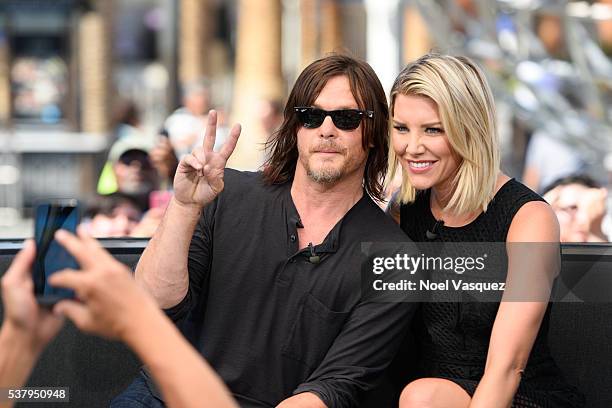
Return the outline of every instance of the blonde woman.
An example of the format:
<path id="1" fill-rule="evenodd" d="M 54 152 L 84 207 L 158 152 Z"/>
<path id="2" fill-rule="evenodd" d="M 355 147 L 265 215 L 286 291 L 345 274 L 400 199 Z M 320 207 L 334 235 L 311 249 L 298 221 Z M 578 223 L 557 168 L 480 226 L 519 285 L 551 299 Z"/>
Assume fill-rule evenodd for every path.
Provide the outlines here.
<path id="1" fill-rule="evenodd" d="M 434 54 L 428 54 L 405 68 L 397 78 L 391 92 L 393 170 L 401 166 L 403 186 L 388 210 L 415 242 L 506 242 L 506 248 L 513 242 L 559 242 L 559 227 L 553 211 L 536 193 L 501 172 L 493 97 L 482 71 L 468 58 Z M 550 311 L 547 300 L 542 301 L 487 303 L 423 303 L 415 328 L 419 344 L 419 378 L 405 386 L 400 397 L 400 408 L 419 407 L 461 408 L 466 407 L 577 407 L 583 405 L 583 398 L 575 389 L 565 383 L 548 350 L 546 338 Z M 512 252 L 508 250 L 508 265 L 517 264 Z"/>

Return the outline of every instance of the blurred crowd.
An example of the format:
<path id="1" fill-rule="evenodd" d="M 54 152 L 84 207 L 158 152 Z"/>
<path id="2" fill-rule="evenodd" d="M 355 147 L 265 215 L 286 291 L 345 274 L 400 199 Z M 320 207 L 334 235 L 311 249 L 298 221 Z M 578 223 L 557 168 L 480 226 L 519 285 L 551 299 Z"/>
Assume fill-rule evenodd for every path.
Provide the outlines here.
<path id="1" fill-rule="evenodd" d="M 584 175 L 571 175 L 557 180 L 545 189 L 543 196 L 552 207 L 556 214 L 559 222 L 561 235 L 561 242 L 608 242 L 612 233 L 611 226 L 612 219 L 605 209 L 608 198 L 608 190 L 599 186 L 591 177 Z"/>
<path id="2" fill-rule="evenodd" d="M 83 223 L 91 235 L 97 237 L 151 237 L 157 227 L 172 196 L 172 184 L 179 160 L 196 146 L 203 142 L 208 113 L 211 108 L 211 85 L 205 78 L 187 83 L 182 90 L 182 105 L 168 116 L 155 136 L 143 131 L 139 109 L 133 101 L 124 100 L 117 104 L 115 112 L 113 142 L 109 150 L 106 162 L 99 177 L 96 196 L 90 199 L 85 208 Z M 262 100 L 258 110 L 259 120 L 264 130 L 271 135 L 283 121 L 282 101 L 272 100 Z M 229 131 L 224 111 L 217 111 L 218 125 L 215 148 L 223 144 Z"/>

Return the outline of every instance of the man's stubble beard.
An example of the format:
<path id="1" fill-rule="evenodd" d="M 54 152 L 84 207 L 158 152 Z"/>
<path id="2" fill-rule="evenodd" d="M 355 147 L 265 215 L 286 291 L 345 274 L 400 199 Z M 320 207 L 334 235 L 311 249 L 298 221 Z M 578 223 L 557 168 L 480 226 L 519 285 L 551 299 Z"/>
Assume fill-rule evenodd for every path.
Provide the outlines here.
<path id="1" fill-rule="evenodd" d="M 309 167 L 307 170 L 307 174 L 310 179 L 317 183 L 324 184 L 331 184 L 336 182 L 341 179 L 344 173 L 343 168 L 337 169 L 323 169 L 317 171 L 313 170 Z"/>
<path id="2" fill-rule="evenodd" d="M 305 161 L 304 165 L 306 171 L 306 175 L 314 182 L 327 185 L 333 184 L 349 176 L 352 171 L 352 167 L 356 164 L 355 158 L 350 156 L 350 152 L 345 148 L 332 141 L 319 144 L 318 146 L 310 151 L 310 156 Z M 325 159 L 316 170 L 311 166 L 310 160 L 316 151 L 324 150 L 325 149 L 332 149 L 338 151 L 342 157 L 342 162 L 338 165 L 334 166 L 334 160 L 330 160 L 329 163 Z"/>
<path id="3" fill-rule="evenodd" d="M 344 155 L 344 161 L 338 166 L 334 166 L 330 163 L 328 166 L 325 161 L 318 169 L 313 169 L 308 162 L 307 164 L 306 171 L 308 177 L 314 182 L 322 184 L 332 184 L 341 180 L 347 176 L 352 163 L 353 162 Z"/>

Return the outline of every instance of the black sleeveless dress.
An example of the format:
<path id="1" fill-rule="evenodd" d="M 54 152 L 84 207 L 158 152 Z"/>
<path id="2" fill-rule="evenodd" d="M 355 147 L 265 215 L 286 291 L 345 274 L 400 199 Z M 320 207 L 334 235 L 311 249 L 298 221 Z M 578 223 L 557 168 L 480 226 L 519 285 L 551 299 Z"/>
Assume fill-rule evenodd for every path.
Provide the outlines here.
<path id="1" fill-rule="evenodd" d="M 423 303 L 415 319 L 414 332 L 419 351 L 418 378 L 433 377 L 448 379 L 456 383 L 472 396 L 484 372 L 490 337 L 499 303 L 473 302 L 447 303 Z M 512 178 L 501 187 L 489 205 L 487 210 L 471 223 L 462 227 L 439 227 L 435 239 L 427 239 L 426 230 L 431 230 L 436 221 L 430 210 L 430 190 L 418 193 L 415 202 L 400 207 L 400 226 L 414 242 L 505 242 L 513 217 L 524 204 L 531 201 L 544 201 L 541 197 Z M 547 338 L 551 305 L 549 305 L 533 347 L 518 389 L 511 407 L 545 408 L 550 407 L 584 407 L 584 398 L 576 389 L 565 382 L 549 351 Z"/>

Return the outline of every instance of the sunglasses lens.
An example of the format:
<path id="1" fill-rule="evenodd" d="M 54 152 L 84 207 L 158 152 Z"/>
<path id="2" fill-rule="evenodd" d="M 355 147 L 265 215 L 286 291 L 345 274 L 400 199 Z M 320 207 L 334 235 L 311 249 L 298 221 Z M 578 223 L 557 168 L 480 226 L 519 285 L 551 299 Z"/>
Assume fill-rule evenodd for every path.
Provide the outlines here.
<path id="1" fill-rule="evenodd" d="M 307 128 L 317 128 L 321 126 L 327 115 L 331 116 L 333 123 L 338 129 L 345 130 L 354 130 L 359 126 L 362 118 L 363 112 L 353 109 L 348 109 L 332 111 L 326 111 L 321 109 L 310 107 L 296 107 L 295 109 L 298 119 L 303 126 Z"/>
<path id="2" fill-rule="evenodd" d="M 361 120 L 361 115 L 359 111 L 353 110 L 342 110 L 338 111 L 335 111 L 332 117 L 335 126 L 342 130 L 352 130 L 356 129 L 359 125 Z"/>
<path id="3" fill-rule="evenodd" d="M 297 110 L 297 115 L 299 120 L 305 128 L 318 128 L 323 123 L 325 116 L 324 112 L 322 110 L 313 108 L 301 108 Z"/>

